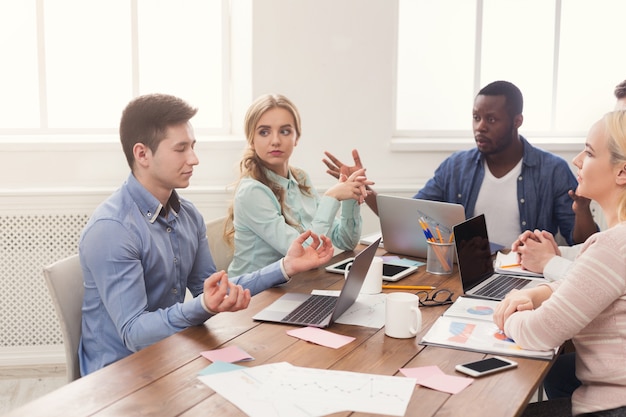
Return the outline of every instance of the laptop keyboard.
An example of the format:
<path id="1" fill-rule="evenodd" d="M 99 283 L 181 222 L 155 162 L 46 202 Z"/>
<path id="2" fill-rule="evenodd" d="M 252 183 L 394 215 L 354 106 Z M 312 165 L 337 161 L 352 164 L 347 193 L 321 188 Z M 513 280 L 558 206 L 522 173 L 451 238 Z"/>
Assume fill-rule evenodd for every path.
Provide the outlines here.
<path id="1" fill-rule="evenodd" d="M 337 301 L 338 297 L 332 296 L 316 295 L 312 295 L 303 303 L 281 320 L 283 322 L 291 323 L 314 324 L 319 324 L 331 314 Z"/>
<path id="2" fill-rule="evenodd" d="M 519 289 L 523 287 L 528 283 L 528 279 L 506 276 L 503 280 L 502 276 L 494 276 L 494 279 L 490 283 L 475 292 L 475 294 L 496 299 L 503 299 L 505 295 L 513 289 Z"/>

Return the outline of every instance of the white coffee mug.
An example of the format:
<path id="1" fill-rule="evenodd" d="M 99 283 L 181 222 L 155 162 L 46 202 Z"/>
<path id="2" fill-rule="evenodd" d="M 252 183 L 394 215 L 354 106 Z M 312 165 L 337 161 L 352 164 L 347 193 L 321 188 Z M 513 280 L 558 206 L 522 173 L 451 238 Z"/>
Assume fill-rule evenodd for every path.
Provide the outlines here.
<path id="1" fill-rule="evenodd" d="M 367 273 L 360 291 L 361 294 L 378 294 L 382 292 L 383 270 L 383 259 L 379 257 L 374 257 L 371 263 Z M 347 263 L 343 277 L 347 279 L 348 274 L 352 266 L 352 263 Z"/>
<path id="2" fill-rule="evenodd" d="M 419 299 L 417 295 L 411 293 L 397 292 L 387 294 L 386 301 L 385 335 L 396 338 L 408 338 L 415 337 L 417 333 L 421 330 L 422 324 L 422 319 L 421 312 L 419 308 Z"/>
<path id="3" fill-rule="evenodd" d="M 362 286 L 360 293 L 365 294 L 378 294 L 382 292 L 383 272 L 383 259 L 379 257 L 374 257 L 369 268 Z"/>

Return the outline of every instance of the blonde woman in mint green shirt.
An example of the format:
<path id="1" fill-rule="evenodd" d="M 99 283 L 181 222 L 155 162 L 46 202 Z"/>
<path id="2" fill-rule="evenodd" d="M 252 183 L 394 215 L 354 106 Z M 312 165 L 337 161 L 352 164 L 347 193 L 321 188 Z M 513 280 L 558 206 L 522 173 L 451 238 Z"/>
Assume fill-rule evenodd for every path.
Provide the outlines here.
<path id="1" fill-rule="evenodd" d="M 342 173 L 339 181 L 321 196 L 317 193 L 305 171 L 289 166 L 289 159 L 299 140 L 301 132 L 300 117 L 295 105 L 282 95 L 265 95 L 258 98 L 250 107 L 246 115 L 245 129 L 248 145 L 240 164 L 241 177 L 237 186 L 225 236 L 234 244 L 234 256 L 228 271 L 229 276 L 236 276 L 247 271 L 254 271 L 283 257 L 291 243 L 304 231 L 309 229 L 318 234 L 328 236 L 336 247 L 343 250 L 353 250 L 359 242 L 362 224 L 360 206 L 367 194 L 366 185 L 374 184 L 366 178 L 364 170 L 358 170 L 348 177 Z"/>

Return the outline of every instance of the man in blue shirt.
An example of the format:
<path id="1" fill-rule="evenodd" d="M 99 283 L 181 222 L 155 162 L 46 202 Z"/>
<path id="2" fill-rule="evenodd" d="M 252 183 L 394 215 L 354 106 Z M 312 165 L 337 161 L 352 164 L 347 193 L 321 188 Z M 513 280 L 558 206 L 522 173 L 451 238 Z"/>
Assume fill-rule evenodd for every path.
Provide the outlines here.
<path id="1" fill-rule="evenodd" d="M 181 99 L 167 95 L 156 94 L 135 98 L 124 110 L 120 124 L 120 138 L 131 172 L 123 186 L 97 208 L 82 233 L 79 244 L 79 254 L 84 277 L 85 293 L 83 303 L 82 335 L 79 350 L 81 374 L 86 375 L 190 326 L 201 324 L 218 312 L 242 310 L 248 306 L 251 296 L 267 288 L 287 282 L 292 275 L 321 265 L 329 261 L 333 254 L 332 244 L 328 238 L 305 232 L 292 244 L 284 258 L 256 272 L 229 279 L 224 271 L 217 272 L 209 250 L 204 220 L 196 208 L 174 190 L 187 187 L 198 160 L 194 151 L 195 139 L 190 120 L 197 112 Z M 195 298 L 184 303 L 186 287 Z M 311 237 L 313 245 L 304 247 L 303 242 Z"/>
<path id="2" fill-rule="evenodd" d="M 496 81 L 482 88 L 475 98 L 473 113 L 473 126 L 476 148 L 455 153 L 442 162 L 426 185 L 413 197 L 462 204 L 468 218 L 485 212 L 490 240 L 508 246 L 525 230 L 547 230 L 556 235 L 559 231 L 569 244 L 584 242 L 588 236 L 598 231 L 589 207 L 589 200 L 577 197 L 574 192 L 577 182 L 566 161 L 557 156 L 534 147 L 517 132 L 523 121 L 523 98 L 518 88 L 507 81 Z M 325 162 L 328 167 L 328 173 L 335 176 L 343 164 L 327 151 Z M 375 202 L 375 193 L 372 189 L 365 202 L 377 213 Z M 355 167 L 348 167 L 350 171 L 362 166 L 357 152 L 353 151 Z"/>

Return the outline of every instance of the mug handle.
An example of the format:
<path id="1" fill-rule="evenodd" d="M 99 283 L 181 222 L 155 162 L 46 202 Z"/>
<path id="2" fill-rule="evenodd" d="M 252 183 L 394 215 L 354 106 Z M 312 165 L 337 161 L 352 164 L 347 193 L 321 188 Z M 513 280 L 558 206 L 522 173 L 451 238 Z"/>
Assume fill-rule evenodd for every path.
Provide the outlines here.
<path id="1" fill-rule="evenodd" d="M 415 307 L 411 307 L 411 311 L 415 311 L 415 327 L 410 327 L 409 330 L 412 335 L 416 335 L 421 329 L 422 325 L 422 316 L 419 307 L 413 306 Z"/>
<path id="2" fill-rule="evenodd" d="M 348 274 L 353 264 L 353 262 L 349 262 L 346 266 L 344 272 L 344 279 L 347 279 Z"/>

